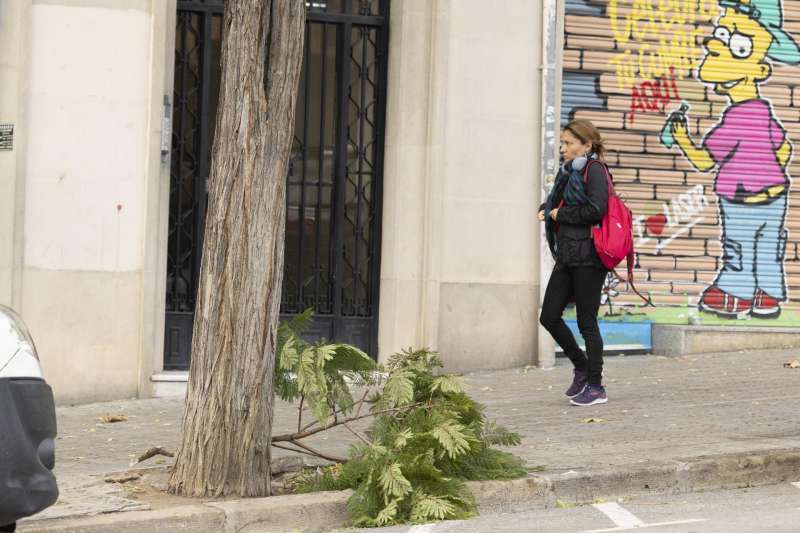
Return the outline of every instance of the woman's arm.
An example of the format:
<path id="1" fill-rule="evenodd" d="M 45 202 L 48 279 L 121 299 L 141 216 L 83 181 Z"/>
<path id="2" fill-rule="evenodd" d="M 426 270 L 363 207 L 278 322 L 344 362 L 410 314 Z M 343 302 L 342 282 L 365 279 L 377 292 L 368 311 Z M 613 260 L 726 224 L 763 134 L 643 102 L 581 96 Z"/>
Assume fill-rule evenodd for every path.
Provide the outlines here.
<path id="1" fill-rule="evenodd" d="M 567 206 L 563 206 L 558 210 L 557 217 L 558 222 L 576 225 L 592 225 L 600 223 L 607 210 L 608 194 L 608 187 L 606 173 L 603 164 L 589 162 L 588 177 L 585 187 L 587 195 L 592 203 L 585 205 Z"/>

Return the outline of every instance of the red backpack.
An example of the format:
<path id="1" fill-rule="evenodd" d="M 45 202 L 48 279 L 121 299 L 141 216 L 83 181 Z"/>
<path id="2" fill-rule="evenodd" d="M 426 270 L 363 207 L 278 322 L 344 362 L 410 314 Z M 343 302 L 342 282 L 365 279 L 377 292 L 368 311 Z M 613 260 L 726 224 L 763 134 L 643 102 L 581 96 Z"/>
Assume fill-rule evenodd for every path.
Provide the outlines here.
<path id="1" fill-rule="evenodd" d="M 649 305 L 653 305 L 650 299 L 645 297 L 636 289 L 633 281 L 634 251 L 632 213 L 619 196 L 616 195 L 608 168 L 604 163 L 596 160 L 590 160 L 586 166 L 583 177 L 585 184 L 588 180 L 588 173 L 590 166 L 594 163 L 599 163 L 603 167 L 608 187 L 608 196 L 607 209 L 600 224 L 592 227 L 592 237 L 596 251 L 603 265 L 613 273 L 616 277 L 621 279 L 615 270 L 623 259 L 627 259 L 627 281 L 630 288 Z"/>

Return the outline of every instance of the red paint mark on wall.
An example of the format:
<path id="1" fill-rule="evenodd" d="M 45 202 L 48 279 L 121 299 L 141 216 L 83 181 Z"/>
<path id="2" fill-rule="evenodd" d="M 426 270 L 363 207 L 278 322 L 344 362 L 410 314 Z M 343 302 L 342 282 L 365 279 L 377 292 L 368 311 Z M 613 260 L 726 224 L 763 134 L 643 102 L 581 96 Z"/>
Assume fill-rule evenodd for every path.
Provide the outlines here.
<path id="1" fill-rule="evenodd" d="M 669 75 L 656 78 L 652 81 L 646 81 L 635 84 L 632 89 L 630 107 L 628 116 L 630 125 L 634 124 L 636 112 L 642 113 L 653 112 L 663 113 L 667 105 L 673 100 L 678 102 L 681 101 L 675 79 L 674 68 L 670 67 Z"/>
<path id="2" fill-rule="evenodd" d="M 647 230 L 650 235 L 659 236 L 663 233 L 665 224 L 667 223 L 667 217 L 662 213 L 661 213 L 648 217 L 645 223 Z"/>

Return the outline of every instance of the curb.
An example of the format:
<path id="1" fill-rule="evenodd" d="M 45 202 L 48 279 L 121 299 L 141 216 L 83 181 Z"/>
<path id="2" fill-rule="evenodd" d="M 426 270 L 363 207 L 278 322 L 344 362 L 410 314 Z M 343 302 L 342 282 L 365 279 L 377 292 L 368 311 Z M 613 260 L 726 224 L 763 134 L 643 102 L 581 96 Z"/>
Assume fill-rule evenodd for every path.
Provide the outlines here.
<path id="1" fill-rule="evenodd" d="M 286 495 L 263 498 L 223 501 L 172 507 L 158 510 L 121 512 L 76 518 L 22 521 L 18 528 L 18 533 L 107 533 L 111 531 L 123 533 L 169 533 L 177 531 L 196 533 L 250 533 L 290 531 L 297 529 L 304 532 L 321 532 L 332 528 L 345 526 L 348 521 L 346 503 L 352 490 L 295 495 Z"/>
<path id="2" fill-rule="evenodd" d="M 468 485 L 476 496 L 481 511 L 508 510 L 521 507 L 552 507 L 565 504 L 574 505 L 589 504 L 601 499 L 607 500 L 636 495 L 675 494 L 759 486 L 800 480 L 800 449 L 781 449 L 694 457 L 686 460 L 633 465 L 604 469 L 544 475 L 532 475 L 523 479 L 508 481 L 469 482 Z"/>
<path id="3" fill-rule="evenodd" d="M 555 474 L 535 474 L 519 480 L 467 482 L 482 512 L 585 504 L 632 495 L 675 494 L 712 490 L 748 487 L 800 480 L 800 449 L 778 449 L 761 451 L 703 456 L 685 460 L 622 466 L 613 468 Z M 305 533 L 314 533 L 347 526 L 346 502 L 352 491 L 339 491 L 215 502 L 148 511 L 135 511 L 77 518 L 35 521 L 31 519 L 20 524 L 19 533 L 98 533 L 110 531 L 129 533 L 162 533 L 178 531 L 205 533 L 247 533 L 300 530 Z"/>
<path id="4" fill-rule="evenodd" d="M 652 325 L 652 353 L 655 355 L 672 356 L 710 354 L 720 352 L 720 346 L 725 346 L 728 351 L 788 349 L 800 347 L 800 339 L 795 328 L 780 327 L 720 326 L 657 324 Z"/>

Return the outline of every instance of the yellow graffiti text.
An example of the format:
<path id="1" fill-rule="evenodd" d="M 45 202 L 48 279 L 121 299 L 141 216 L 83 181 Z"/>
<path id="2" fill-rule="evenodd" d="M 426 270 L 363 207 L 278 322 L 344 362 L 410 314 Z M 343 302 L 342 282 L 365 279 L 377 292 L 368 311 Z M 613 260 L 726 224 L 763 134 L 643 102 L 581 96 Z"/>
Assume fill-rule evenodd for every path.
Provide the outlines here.
<path id="1" fill-rule="evenodd" d="M 608 61 L 614 69 L 617 86 L 627 90 L 640 81 L 651 81 L 669 74 L 673 68 L 678 79 L 684 79 L 687 73 L 696 67 L 702 56 L 702 49 L 696 44 L 698 37 L 705 33 L 697 24 L 710 19 L 718 10 L 716 1 L 702 0 L 609 0 L 608 12 L 613 36 L 618 49 L 622 50 Z"/>

